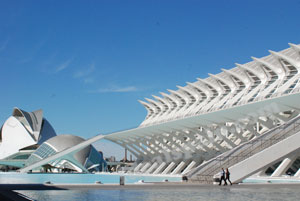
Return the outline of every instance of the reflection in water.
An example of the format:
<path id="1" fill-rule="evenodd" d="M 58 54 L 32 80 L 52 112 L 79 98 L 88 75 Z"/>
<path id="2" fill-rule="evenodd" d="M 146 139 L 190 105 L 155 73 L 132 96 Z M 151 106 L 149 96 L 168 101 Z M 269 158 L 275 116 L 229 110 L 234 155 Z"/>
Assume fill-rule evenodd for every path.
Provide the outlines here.
<path id="1" fill-rule="evenodd" d="M 158 188 L 160 187 L 152 187 L 140 189 L 118 189 L 114 190 L 94 189 L 72 190 L 59 190 L 37 191 L 17 191 L 33 199 L 37 200 L 50 201 L 54 200 L 59 201 L 67 201 L 71 200 L 78 201 L 89 201 L 93 200 L 106 201 L 172 201 L 194 201 L 205 200 L 216 201 L 220 200 L 235 201 L 244 200 L 242 201 L 281 200 L 299 200 L 300 196 L 299 187 L 298 185 L 290 185 L 286 186 L 282 185 L 273 185 L 267 186 L 253 185 L 243 186 L 239 185 L 239 186 L 218 187 L 214 186 L 173 186 Z"/>

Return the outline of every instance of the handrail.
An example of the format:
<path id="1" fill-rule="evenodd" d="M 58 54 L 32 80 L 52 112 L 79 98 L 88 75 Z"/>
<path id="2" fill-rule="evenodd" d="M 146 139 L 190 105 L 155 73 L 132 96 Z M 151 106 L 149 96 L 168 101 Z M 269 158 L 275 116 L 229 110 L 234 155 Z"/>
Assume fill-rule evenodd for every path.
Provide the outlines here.
<path id="1" fill-rule="evenodd" d="M 196 177 L 204 177 L 206 181 L 207 179 L 211 180 L 214 175 L 220 170 L 220 168 L 226 164 L 227 167 L 231 166 L 267 148 L 296 133 L 300 130 L 300 116 L 298 116 L 283 125 L 278 126 L 274 128 L 262 135 L 247 142 L 210 160 L 204 164 L 199 166 L 191 171 L 186 175 L 189 177 L 193 177 L 196 173 Z"/>

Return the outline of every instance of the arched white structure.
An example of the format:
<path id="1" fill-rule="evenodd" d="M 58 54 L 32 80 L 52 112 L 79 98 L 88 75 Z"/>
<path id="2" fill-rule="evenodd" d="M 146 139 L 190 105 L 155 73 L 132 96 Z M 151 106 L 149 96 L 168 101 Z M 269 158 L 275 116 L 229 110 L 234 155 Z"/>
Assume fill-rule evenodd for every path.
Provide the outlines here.
<path id="1" fill-rule="evenodd" d="M 33 145 L 40 144 L 52 137 L 57 135 L 54 130 L 47 120 L 43 118 L 43 111 L 39 110 L 32 112 L 27 112 L 22 110 L 18 108 L 14 108 L 12 116 L 7 119 L 1 128 L 0 135 L 0 159 L 3 159 L 11 155 L 18 153 L 20 149 L 22 149 Z"/>
<path id="2" fill-rule="evenodd" d="M 149 112 L 139 128 L 104 136 L 128 150 L 138 158 L 134 172 L 173 174 L 187 174 L 196 169 L 206 162 L 243 144 L 263 135 L 279 125 L 284 125 L 299 114 L 300 106 L 297 100 L 300 96 L 299 78 L 300 56 L 299 45 L 290 44 L 291 48 L 278 52 L 270 51 L 271 55 L 261 58 L 252 57 L 253 61 L 245 64 L 237 64 L 234 68 L 227 70 L 223 68 L 221 73 L 214 75 L 210 73 L 208 78 L 198 80 L 185 86 L 177 86 L 178 90 L 168 90 L 169 93 L 161 93 L 162 97 L 156 96 L 152 99 L 146 99 L 140 102 Z"/>
<path id="3" fill-rule="evenodd" d="M 299 166 L 299 145 L 292 140 L 300 138 L 300 128 L 297 124 L 299 117 L 300 107 L 299 103 L 300 95 L 299 81 L 300 77 L 300 45 L 289 44 L 291 47 L 279 52 L 270 51 L 271 55 L 261 58 L 252 57 L 253 61 L 245 64 L 236 64 L 236 67 L 227 70 L 223 69 L 221 73 L 215 75 L 211 74 L 208 78 L 200 79 L 192 83 L 188 82 L 186 86 L 177 86 L 178 90 L 168 90 L 169 93 L 161 93 L 161 97 L 153 95 L 154 99 L 147 99 L 139 102 L 146 108 L 148 113 L 145 119 L 138 128 L 118 132 L 103 136 L 99 135 L 30 166 L 23 168 L 21 173 L 60 157 L 64 154 L 68 154 L 81 149 L 98 140 L 105 138 L 125 148 L 137 157 L 136 165 L 131 171 L 152 174 L 179 174 L 186 175 L 193 180 L 202 181 L 212 181 L 212 177 L 219 171 L 220 165 L 229 167 L 233 171 L 238 171 L 241 167 L 254 167 L 246 162 L 256 158 L 262 159 L 259 168 L 254 170 L 265 173 L 272 172 L 272 178 L 286 173 L 289 168 L 293 170 L 294 176 L 299 177 L 300 173 Z M 236 181 L 255 173 L 247 168 L 242 168 L 245 172 L 236 172 Z M 286 149 L 281 148 L 287 143 L 293 145 Z M 276 150 L 276 154 L 271 154 L 268 150 Z M 273 171 L 267 171 L 270 167 Z"/>
<path id="4" fill-rule="evenodd" d="M 51 166 L 57 168 L 61 169 L 66 168 L 79 172 L 99 171 L 106 167 L 106 163 L 101 155 L 91 144 L 75 153 L 67 154 L 55 160 L 50 162 Z M 85 141 L 83 138 L 77 136 L 71 135 L 59 135 L 49 139 L 39 146 L 37 150 L 31 154 L 25 164 L 27 167 L 37 162 L 47 158 L 53 155 L 69 148 L 77 145 Z"/>

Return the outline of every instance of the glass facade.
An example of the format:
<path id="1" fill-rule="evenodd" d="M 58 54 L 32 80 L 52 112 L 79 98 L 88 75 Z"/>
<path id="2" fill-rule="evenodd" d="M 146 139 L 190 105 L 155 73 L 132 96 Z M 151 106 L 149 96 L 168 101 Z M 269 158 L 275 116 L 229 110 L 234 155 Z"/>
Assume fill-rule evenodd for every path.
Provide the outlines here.
<path id="1" fill-rule="evenodd" d="M 104 171 L 106 168 L 106 163 L 103 158 L 103 155 L 97 151 L 94 147 L 91 146 L 91 148 L 88 157 L 87 157 L 83 166 L 90 171 Z M 28 166 L 57 153 L 53 148 L 46 143 L 43 143 L 34 153 L 30 155 L 30 156 L 26 162 L 25 165 Z M 63 156 L 60 160 L 65 160 L 65 158 Z M 58 164 L 59 163 L 59 159 L 57 162 L 56 164 Z"/>
<path id="2" fill-rule="evenodd" d="M 43 143 L 28 159 L 25 164 L 27 166 L 32 164 L 40 160 L 48 157 L 56 153 L 56 151 L 46 143 Z"/>

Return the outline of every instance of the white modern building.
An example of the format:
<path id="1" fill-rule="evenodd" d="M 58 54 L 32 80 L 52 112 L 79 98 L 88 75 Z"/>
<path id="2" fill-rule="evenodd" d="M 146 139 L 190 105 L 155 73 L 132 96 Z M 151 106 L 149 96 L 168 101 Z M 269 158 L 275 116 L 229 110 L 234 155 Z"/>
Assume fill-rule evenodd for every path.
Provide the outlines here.
<path id="1" fill-rule="evenodd" d="M 19 152 L 19 150 L 25 149 L 32 146 L 39 145 L 50 138 L 56 136 L 56 134 L 54 130 L 47 120 L 43 116 L 43 111 L 39 110 L 32 112 L 27 112 L 22 110 L 18 108 L 14 108 L 12 115 L 5 122 L 1 128 L 0 135 L 0 159 L 3 159 Z"/>
<path id="2" fill-rule="evenodd" d="M 1 142 L 0 143 L 0 165 L 21 168 L 28 166 L 53 155 L 85 141 L 83 138 L 72 135 L 59 135 L 57 136 L 54 130 L 47 120 L 43 116 L 43 111 L 39 110 L 32 112 L 27 112 L 16 107 L 13 111 L 12 116 L 7 119 L 1 128 L 0 135 Z M 80 172 L 88 172 L 103 171 L 106 167 L 106 163 L 103 158 L 102 154 L 97 151 L 91 144 L 82 149 L 65 155 L 53 161 L 31 170 L 38 171 L 43 171 L 45 166 L 51 169 L 55 169 L 57 171 L 65 169 Z"/>
<path id="3" fill-rule="evenodd" d="M 300 45 L 290 44 L 289 48 L 278 52 L 270 51 L 270 55 L 260 58 L 253 57 L 251 62 L 244 64 L 237 64 L 234 68 L 224 69 L 218 74 L 211 74 L 205 79 L 198 79 L 194 82 L 189 82 L 184 86 L 177 86 L 177 90 L 168 90 L 168 92 L 139 102 L 147 109 L 148 113 L 144 121 L 137 128 L 114 133 L 107 135 L 98 135 L 64 151 L 23 168 L 20 172 L 25 172 L 49 162 L 55 160 L 63 155 L 79 150 L 98 140 L 105 138 L 123 147 L 132 153 L 137 159 L 136 166 L 130 171 L 134 173 L 183 175 L 196 182 L 210 183 L 222 167 L 229 168 L 232 174 L 232 181 L 240 182 L 246 178 L 282 179 L 288 176 L 298 181 L 300 174 L 299 168 L 300 128 L 299 124 L 300 98 Z"/>
<path id="4" fill-rule="evenodd" d="M 300 106 L 298 99 L 300 90 L 299 80 L 300 74 L 300 45 L 290 44 L 290 48 L 278 52 L 270 51 L 271 55 L 261 58 L 252 57 L 253 61 L 245 64 L 238 64 L 232 69 L 222 69 L 221 73 L 215 75 L 211 73 L 206 79 L 199 79 L 195 82 L 187 82 L 187 86 L 177 86 L 178 90 L 168 90 L 169 93 L 161 93 L 161 96 L 155 96 L 151 99 L 147 98 L 139 103 L 145 106 L 148 114 L 139 128 L 122 133 L 111 134 L 106 138 L 126 148 L 138 158 L 138 164 L 132 171 L 153 174 L 183 174 L 196 181 L 210 182 L 215 174 L 219 172 L 222 167 L 229 167 L 232 172 L 233 181 L 238 182 L 254 174 L 269 177 L 276 177 L 288 174 L 298 178 L 300 176 L 298 154 L 300 146 L 296 143 L 294 148 L 290 143 L 300 142 L 295 139 L 299 129 L 297 124 Z M 289 141 L 280 148 L 276 147 L 285 141 Z M 251 162 L 245 161 L 254 158 Z"/>

